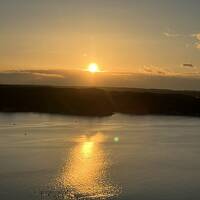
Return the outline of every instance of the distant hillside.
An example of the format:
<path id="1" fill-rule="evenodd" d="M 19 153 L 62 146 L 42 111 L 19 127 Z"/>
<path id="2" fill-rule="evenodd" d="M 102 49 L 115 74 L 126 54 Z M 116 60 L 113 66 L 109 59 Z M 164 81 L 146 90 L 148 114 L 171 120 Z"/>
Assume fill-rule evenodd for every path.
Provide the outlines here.
<path id="1" fill-rule="evenodd" d="M 104 116 L 111 115 L 116 112 L 121 113 L 144 115 L 148 114 L 169 115 L 181 115 L 200 116 L 200 92 L 184 91 L 157 90 L 135 89 L 109 88 L 89 88 L 67 87 L 33 86 L 2 85 L 0 86 L 0 112 L 29 112 L 52 113 L 56 113 L 73 115 Z"/>

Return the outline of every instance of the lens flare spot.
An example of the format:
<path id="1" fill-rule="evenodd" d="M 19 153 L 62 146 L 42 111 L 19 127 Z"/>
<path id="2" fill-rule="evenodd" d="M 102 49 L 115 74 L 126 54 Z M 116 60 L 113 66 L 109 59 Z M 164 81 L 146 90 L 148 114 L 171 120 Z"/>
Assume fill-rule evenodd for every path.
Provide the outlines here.
<path id="1" fill-rule="evenodd" d="M 119 142 L 119 137 L 114 137 L 114 142 L 117 142 L 115 143 Z"/>

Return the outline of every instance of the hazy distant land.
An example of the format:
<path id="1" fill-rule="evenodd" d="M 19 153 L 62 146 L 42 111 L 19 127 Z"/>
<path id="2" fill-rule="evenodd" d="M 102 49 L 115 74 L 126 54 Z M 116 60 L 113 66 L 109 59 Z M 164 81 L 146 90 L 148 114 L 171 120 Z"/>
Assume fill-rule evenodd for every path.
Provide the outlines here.
<path id="1" fill-rule="evenodd" d="M 139 89 L 113 88 L 100 88 L 62 87 L 38 86 L 0 85 L 0 112 L 28 112 L 51 113 L 92 116 L 106 116 L 111 115 L 114 113 L 121 113 L 143 115 L 151 114 L 156 115 L 177 115 L 200 116 L 200 92 L 184 91 L 159 90 Z"/>

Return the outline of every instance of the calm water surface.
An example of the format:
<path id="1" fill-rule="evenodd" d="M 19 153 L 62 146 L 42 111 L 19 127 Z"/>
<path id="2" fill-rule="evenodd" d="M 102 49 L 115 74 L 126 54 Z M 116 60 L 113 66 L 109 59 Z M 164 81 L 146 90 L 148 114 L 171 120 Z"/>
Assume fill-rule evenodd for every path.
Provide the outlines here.
<path id="1" fill-rule="evenodd" d="M 117 114 L 110 117 L 99 118 L 74 117 L 55 115 L 25 114 L 0 114 L 0 200 L 23 200 L 78 199 L 104 199 L 145 200 L 183 200 L 200 199 L 200 118 L 153 116 L 129 116 Z"/>

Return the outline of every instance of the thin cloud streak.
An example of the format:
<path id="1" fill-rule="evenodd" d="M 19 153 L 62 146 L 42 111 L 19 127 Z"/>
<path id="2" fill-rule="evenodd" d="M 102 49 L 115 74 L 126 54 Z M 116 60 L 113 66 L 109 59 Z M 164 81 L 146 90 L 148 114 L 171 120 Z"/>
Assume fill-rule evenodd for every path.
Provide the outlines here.
<path id="1" fill-rule="evenodd" d="M 200 72 L 196 70 L 183 73 L 170 72 L 157 67 L 152 66 L 150 67 L 144 67 L 139 71 L 134 73 L 120 72 L 108 72 L 96 73 L 95 75 L 88 72 L 81 71 L 59 70 L 35 70 L 16 72 L 18 71 L 0 72 L 0 84 L 19 84 L 42 85 L 67 86 L 72 86 L 107 87 L 118 87 L 141 88 L 150 88 L 165 89 L 188 90 L 199 90 L 200 86 Z"/>

